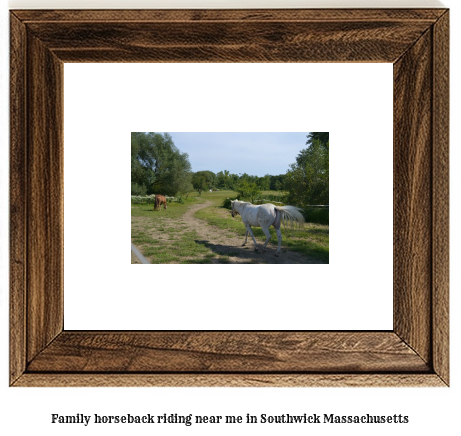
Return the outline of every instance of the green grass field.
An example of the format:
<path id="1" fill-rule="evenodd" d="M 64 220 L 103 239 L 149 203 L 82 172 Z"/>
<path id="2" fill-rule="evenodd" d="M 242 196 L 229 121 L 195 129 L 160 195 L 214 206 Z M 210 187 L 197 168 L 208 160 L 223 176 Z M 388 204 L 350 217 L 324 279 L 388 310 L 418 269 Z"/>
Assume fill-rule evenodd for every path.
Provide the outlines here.
<path id="1" fill-rule="evenodd" d="M 208 225 L 215 226 L 219 229 L 228 231 L 230 235 L 245 235 L 245 228 L 239 216 L 232 218 L 229 210 L 222 207 L 223 200 L 227 198 L 236 199 L 236 193 L 232 191 L 216 191 L 214 192 L 203 192 L 200 198 L 197 193 L 192 193 L 184 204 L 174 203 L 169 203 L 166 211 L 154 211 L 153 204 L 132 204 L 131 210 L 132 222 L 132 241 L 151 263 L 229 263 L 229 257 L 233 254 L 223 255 L 216 254 L 205 244 L 197 242 L 200 238 L 196 231 L 189 228 L 182 218 L 185 212 L 192 206 L 209 200 L 212 205 L 195 213 L 196 217 L 205 221 Z M 307 223 L 302 230 L 287 231 L 282 227 L 283 244 L 288 246 L 290 250 L 297 251 L 307 256 L 315 258 L 327 264 L 329 260 L 329 229 L 327 225 L 313 224 Z M 254 235 L 258 243 L 264 243 L 266 237 L 260 228 L 253 228 Z M 276 245 L 277 241 L 275 230 L 271 228 L 271 244 Z M 272 191 L 268 194 L 278 194 Z"/>
<path id="2" fill-rule="evenodd" d="M 184 204 L 178 203 L 168 203 L 167 208 L 167 214 L 163 209 L 163 205 L 161 211 L 153 215 L 154 209 L 154 204 L 132 204 L 131 213 L 131 217 L 151 217 L 157 220 L 161 221 L 166 219 L 177 218 L 181 217 L 189 208 L 191 205 L 205 202 L 205 198 L 199 199 L 195 199 L 196 195 L 191 195 L 186 199 Z"/>

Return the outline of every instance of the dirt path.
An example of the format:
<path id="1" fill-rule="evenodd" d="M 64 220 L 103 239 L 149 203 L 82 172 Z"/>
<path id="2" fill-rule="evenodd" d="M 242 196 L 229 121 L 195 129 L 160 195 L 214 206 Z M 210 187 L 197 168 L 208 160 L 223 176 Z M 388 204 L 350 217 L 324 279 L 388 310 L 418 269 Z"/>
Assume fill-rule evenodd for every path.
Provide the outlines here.
<path id="1" fill-rule="evenodd" d="M 182 217 L 180 221 L 198 234 L 200 239 L 197 243 L 203 243 L 210 249 L 217 254 L 229 256 L 229 263 L 284 264 L 318 264 L 323 263 L 316 259 L 311 258 L 290 250 L 282 242 L 281 253 L 279 257 L 275 257 L 277 246 L 269 242 L 265 252 L 261 251 L 262 245 L 257 241 L 260 248 L 259 252 L 255 252 L 254 244 L 249 234 L 246 246 L 242 246 L 245 237 L 235 235 L 229 231 L 219 229 L 216 227 L 208 224 L 203 220 L 197 218 L 193 215 L 199 210 L 213 205 L 209 200 L 204 203 L 193 205 Z M 223 210 L 223 214 L 230 214 L 230 212 Z M 241 219 L 237 217 L 234 219 Z"/>

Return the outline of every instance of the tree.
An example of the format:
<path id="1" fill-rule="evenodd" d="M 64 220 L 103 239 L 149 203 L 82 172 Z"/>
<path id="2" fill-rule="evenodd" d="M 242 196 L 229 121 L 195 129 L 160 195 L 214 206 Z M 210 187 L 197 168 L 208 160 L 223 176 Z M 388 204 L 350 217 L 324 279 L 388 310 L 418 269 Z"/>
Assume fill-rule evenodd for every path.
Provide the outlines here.
<path id="1" fill-rule="evenodd" d="M 277 175 L 275 176 L 271 175 L 270 178 L 270 190 L 274 190 L 278 191 L 282 189 L 286 175 L 284 174 L 280 174 L 282 175 Z"/>
<path id="2" fill-rule="evenodd" d="M 203 190 L 212 189 L 216 188 L 216 176 L 213 172 L 209 171 L 200 171 L 193 174 L 192 179 L 192 184 L 193 188 L 199 192 L 199 195 L 201 195 Z"/>
<path id="3" fill-rule="evenodd" d="M 155 174 L 152 168 L 152 162 L 149 158 L 148 145 L 143 136 L 144 134 L 132 133 L 131 138 L 131 195 L 145 195 L 152 185 L 155 180 Z"/>
<path id="4" fill-rule="evenodd" d="M 191 167 L 187 153 L 181 153 L 175 145 L 171 136 L 167 133 L 162 134 L 151 132 L 132 132 L 131 139 L 131 160 L 132 194 L 135 191 L 139 192 L 144 190 L 148 194 L 160 193 L 164 195 L 169 195 L 173 196 L 180 192 L 186 192 L 190 189 Z"/>
<path id="5" fill-rule="evenodd" d="M 312 204 L 329 204 L 329 146 L 328 133 L 322 132 L 317 133 L 315 132 L 308 135 L 307 143 L 308 148 L 302 150 L 296 158 L 296 162 L 290 165 L 290 169 L 287 172 L 284 185 L 285 190 L 288 191 L 287 197 L 287 201 L 297 206 L 302 207 Z"/>
<path id="6" fill-rule="evenodd" d="M 308 140 L 306 144 L 310 144 L 315 140 L 319 141 L 321 145 L 327 148 L 329 147 L 329 132 L 310 132 L 307 136 Z"/>
<path id="7" fill-rule="evenodd" d="M 270 175 L 268 174 L 264 175 L 266 176 L 260 177 L 259 176 L 257 183 L 259 187 L 260 187 L 262 191 L 265 191 L 270 189 Z"/>
<path id="8" fill-rule="evenodd" d="M 255 198 L 259 195 L 261 194 L 261 190 L 259 186 L 254 182 L 250 182 L 246 179 L 242 179 L 238 185 L 236 189 L 238 193 L 238 198 L 250 199 L 250 202 L 254 202 Z"/>
<path id="9" fill-rule="evenodd" d="M 216 186 L 221 189 L 229 189 L 233 186 L 233 181 L 228 170 L 224 170 L 217 173 L 216 176 L 217 181 L 216 182 Z"/>
<path id="10" fill-rule="evenodd" d="M 205 176 L 201 175 L 194 174 L 192 177 L 192 185 L 194 189 L 198 191 L 198 192 L 201 197 L 202 191 L 207 189 Z"/>

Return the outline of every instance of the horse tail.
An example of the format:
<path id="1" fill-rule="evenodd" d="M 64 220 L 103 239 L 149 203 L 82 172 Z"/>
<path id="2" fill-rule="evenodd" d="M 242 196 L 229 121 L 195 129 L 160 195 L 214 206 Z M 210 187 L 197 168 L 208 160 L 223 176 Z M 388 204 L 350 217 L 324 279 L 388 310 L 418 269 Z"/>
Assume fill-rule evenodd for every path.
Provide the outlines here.
<path id="1" fill-rule="evenodd" d="M 297 226 L 302 229 L 304 222 L 305 224 L 305 219 L 301 212 L 303 210 L 294 206 L 286 205 L 288 206 L 277 206 L 275 207 L 277 215 L 280 212 L 280 220 L 283 224 L 286 229 L 286 224 L 289 224 L 291 230 Z"/>

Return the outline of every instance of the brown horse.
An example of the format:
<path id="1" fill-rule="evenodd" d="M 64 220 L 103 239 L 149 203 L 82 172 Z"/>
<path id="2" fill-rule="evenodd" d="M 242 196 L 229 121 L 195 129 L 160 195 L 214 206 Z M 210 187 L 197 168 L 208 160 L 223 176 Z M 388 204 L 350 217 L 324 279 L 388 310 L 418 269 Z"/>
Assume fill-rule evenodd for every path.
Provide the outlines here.
<path id="1" fill-rule="evenodd" d="M 165 211 L 167 208 L 167 202 L 165 196 L 161 195 L 155 195 L 155 205 L 154 210 L 158 210 L 159 211 L 161 210 L 160 207 L 163 203 Z"/>

